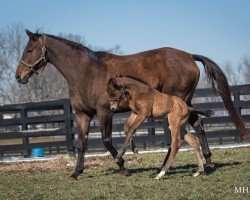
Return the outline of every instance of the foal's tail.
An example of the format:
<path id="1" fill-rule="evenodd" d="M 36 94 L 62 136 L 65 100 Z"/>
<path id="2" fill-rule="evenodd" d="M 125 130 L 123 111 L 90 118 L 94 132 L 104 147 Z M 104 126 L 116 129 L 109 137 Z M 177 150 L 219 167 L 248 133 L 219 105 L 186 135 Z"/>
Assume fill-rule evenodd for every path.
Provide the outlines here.
<path id="1" fill-rule="evenodd" d="M 205 71 L 207 75 L 208 80 L 212 86 L 215 92 L 215 94 L 217 90 L 218 92 L 222 98 L 224 104 L 227 109 L 232 120 L 238 130 L 239 130 L 240 134 L 248 140 L 250 140 L 250 134 L 248 130 L 245 127 L 244 123 L 239 115 L 236 111 L 233 105 L 231 97 L 231 93 L 229 87 L 229 85 L 227 79 L 225 75 L 221 69 L 215 62 L 208 58 L 200 55 L 192 55 L 195 61 L 200 61 L 204 65 Z"/>
<path id="2" fill-rule="evenodd" d="M 210 117 L 215 113 L 211 110 L 201 110 L 195 109 L 191 107 L 189 107 L 190 112 L 191 112 L 202 115 L 208 117 Z"/>

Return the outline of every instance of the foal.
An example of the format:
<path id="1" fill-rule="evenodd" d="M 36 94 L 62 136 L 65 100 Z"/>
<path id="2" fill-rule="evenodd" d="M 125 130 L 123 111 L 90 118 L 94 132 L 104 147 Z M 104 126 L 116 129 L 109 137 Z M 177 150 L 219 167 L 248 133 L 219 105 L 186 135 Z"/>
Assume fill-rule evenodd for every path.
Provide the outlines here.
<path id="1" fill-rule="evenodd" d="M 169 123 L 169 128 L 171 132 L 171 137 L 172 139 L 170 153 L 166 158 L 166 163 L 164 163 L 161 172 L 157 175 L 155 179 L 160 179 L 165 173 L 169 168 L 171 164 L 173 159 L 177 153 L 181 145 L 182 140 L 184 140 L 190 145 L 194 148 L 198 164 L 198 171 L 192 176 L 197 176 L 201 174 L 204 170 L 199 142 L 198 138 L 186 131 L 185 135 L 181 136 L 180 131 L 180 127 L 186 124 L 189 117 L 190 112 L 194 112 L 208 116 L 211 115 L 211 111 L 205 112 L 199 111 L 188 107 L 186 103 L 180 98 L 175 96 L 168 95 L 160 92 L 143 83 L 131 78 L 127 77 L 122 77 L 120 78 L 112 78 L 108 81 L 107 88 L 107 92 L 109 96 L 110 104 L 110 109 L 114 110 L 118 108 L 121 101 L 128 101 L 130 107 L 132 112 L 129 118 L 125 124 L 124 131 L 126 135 L 126 139 L 116 158 L 117 159 L 121 158 L 124 154 L 128 145 L 130 140 L 138 127 L 142 124 L 145 119 L 149 117 L 156 118 L 167 118 Z"/>

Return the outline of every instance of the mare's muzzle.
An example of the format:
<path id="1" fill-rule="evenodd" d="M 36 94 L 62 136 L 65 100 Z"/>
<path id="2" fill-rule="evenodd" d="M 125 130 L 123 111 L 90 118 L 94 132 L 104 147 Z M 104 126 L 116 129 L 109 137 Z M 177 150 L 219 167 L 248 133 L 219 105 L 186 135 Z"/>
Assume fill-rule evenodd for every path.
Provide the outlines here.
<path id="1" fill-rule="evenodd" d="M 26 84 L 28 81 L 29 77 L 28 73 L 26 76 L 22 77 L 17 74 L 16 75 L 15 77 L 17 81 L 19 84 Z"/>

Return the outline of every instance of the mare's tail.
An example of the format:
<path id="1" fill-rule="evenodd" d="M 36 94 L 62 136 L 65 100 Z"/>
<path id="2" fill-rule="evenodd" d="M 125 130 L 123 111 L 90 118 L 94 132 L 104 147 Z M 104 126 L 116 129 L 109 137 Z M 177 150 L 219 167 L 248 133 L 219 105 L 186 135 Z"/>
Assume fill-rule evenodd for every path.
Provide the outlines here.
<path id="1" fill-rule="evenodd" d="M 231 94 L 226 76 L 225 75 L 221 69 L 215 62 L 208 58 L 200 55 L 192 55 L 195 61 L 201 61 L 204 66 L 207 77 L 215 92 L 217 91 L 220 95 L 222 98 L 224 104 L 228 111 L 231 118 L 231 119 L 242 136 L 246 138 L 248 140 L 250 140 L 250 134 L 248 130 L 245 127 L 244 123 L 239 115 L 236 111 L 233 105 L 232 99 L 231 98 Z"/>

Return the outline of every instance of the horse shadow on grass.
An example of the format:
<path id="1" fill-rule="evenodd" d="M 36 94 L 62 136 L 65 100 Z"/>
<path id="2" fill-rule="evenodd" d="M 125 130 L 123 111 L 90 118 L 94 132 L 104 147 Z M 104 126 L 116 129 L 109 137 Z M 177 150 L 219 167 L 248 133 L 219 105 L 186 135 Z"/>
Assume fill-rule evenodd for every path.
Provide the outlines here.
<path id="1" fill-rule="evenodd" d="M 192 173 L 196 172 L 197 168 L 197 165 L 193 164 L 186 164 L 186 165 L 174 167 L 171 167 L 169 171 L 166 173 L 169 175 L 180 174 L 194 172 Z M 141 167 L 139 168 L 132 168 L 128 169 L 128 171 L 130 174 L 130 175 L 143 173 L 145 172 L 149 172 L 150 174 L 150 176 L 154 176 L 160 172 L 162 168 L 158 167 L 149 167 L 147 168 Z M 243 164 L 240 162 L 234 162 L 232 163 L 214 163 L 215 165 L 213 168 L 204 166 L 206 175 L 209 175 L 213 173 L 217 170 L 222 169 L 226 167 L 231 167 Z M 107 175 L 109 175 L 119 173 L 119 170 L 112 168 L 108 168 L 110 169 L 105 170 L 104 174 Z"/>

